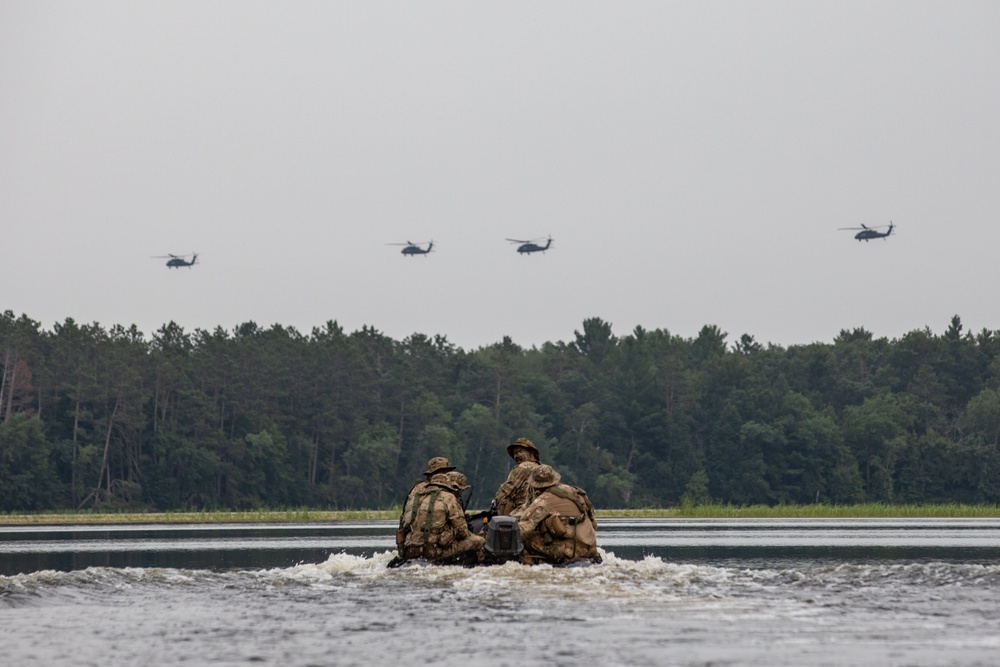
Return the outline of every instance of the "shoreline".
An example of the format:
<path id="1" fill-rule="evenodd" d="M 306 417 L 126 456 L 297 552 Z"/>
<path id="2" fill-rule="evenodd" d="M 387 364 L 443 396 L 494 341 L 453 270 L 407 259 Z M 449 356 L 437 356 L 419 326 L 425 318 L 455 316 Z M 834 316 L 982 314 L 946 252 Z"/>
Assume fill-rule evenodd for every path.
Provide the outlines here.
<path id="1" fill-rule="evenodd" d="M 972 505 L 950 504 L 926 505 L 893 505 L 870 503 L 866 504 L 837 506 L 825 505 L 732 506 L 726 505 L 698 505 L 673 508 L 625 509 L 604 509 L 594 511 L 598 519 L 619 518 L 749 519 L 764 518 L 814 519 L 829 518 L 1000 518 L 1000 505 Z M 401 509 L 396 508 L 385 510 L 273 510 L 174 512 L 58 512 L 23 514 L 0 514 L 0 526 L 91 524 L 96 525 L 135 524 L 276 523 L 309 523 L 335 521 L 392 520 L 398 519 Z"/>

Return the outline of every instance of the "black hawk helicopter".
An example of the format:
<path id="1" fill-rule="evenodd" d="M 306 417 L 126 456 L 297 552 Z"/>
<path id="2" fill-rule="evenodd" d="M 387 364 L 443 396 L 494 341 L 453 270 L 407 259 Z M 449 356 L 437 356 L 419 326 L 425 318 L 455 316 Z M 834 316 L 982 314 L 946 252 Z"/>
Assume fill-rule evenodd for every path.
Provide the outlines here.
<path id="1" fill-rule="evenodd" d="M 186 260 L 187 255 L 179 255 L 169 254 L 165 256 L 153 256 L 153 258 L 169 258 L 165 265 L 169 268 L 191 267 L 197 263 L 198 253 L 192 253 L 190 262 Z"/>
<path id="2" fill-rule="evenodd" d="M 876 227 L 872 228 L 868 227 L 863 224 L 859 227 L 845 228 L 839 228 L 839 230 L 861 230 L 853 237 L 859 241 L 868 241 L 874 239 L 880 238 L 884 239 L 892 234 L 894 225 L 891 220 L 886 232 L 881 232 L 877 230 L 885 228 L 885 226 Z"/>
<path id="3" fill-rule="evenodd" d="M 536 252 L 544 252 L 550 248 L 552 241 L 551 235 L 549 236 L 545 245 L 543 246 L 537 243 L 542 239 L 526 240 L 520 240 L 507 238 L 506 240 L 512 243 L 520 244 L 516 251 L 520 254 L 528 254 Z"/>
<path id="4" fill-rule="evenodd" d="M 406 256 L 423 255 L 430 253 L 433 247 L 433 241 L 429 242 L 427 248 L 423 249 L 421 244 L 415 244 L 408 241 L 405 243 L 391 243 L 386 245 L 399 245 L 406 246 L 400 252 Z"/>

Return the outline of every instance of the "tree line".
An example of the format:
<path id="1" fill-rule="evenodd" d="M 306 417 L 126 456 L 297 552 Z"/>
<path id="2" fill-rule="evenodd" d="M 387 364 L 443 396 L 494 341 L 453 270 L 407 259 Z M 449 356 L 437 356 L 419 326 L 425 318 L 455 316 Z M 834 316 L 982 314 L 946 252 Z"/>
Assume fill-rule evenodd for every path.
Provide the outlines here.
<path id="1" fill-rule="evenodd" d="M 305 335 L 292 327 L 242 324 L 232 330 L 186 330 L 171 321 L 146 338 L 138 329 L 64 321 L 47 331 L 30 318 L 7 311 L 0 318 L 0 511 L 85 508 L 154 509 L 289 507 L 384 508 L 399 503 L 430 457 L 447 455 L 478 488 L 472 504 L 485 506 L 510 468 L 504 445 L 521 436 L 531 439 L 568 482 L 584 487 L 598 507 L 667 507 L 686 502 L 765 503 L 943 502 L 996 503 L 1000 498 L 1000 331 L 967 333 L 956 315 L 942 335 L 918 329 L 896 339 L 877 338 L 863 328 L 842 331 L 832 342 L 790 346 L 762 345 L 746 333 L 729 345 L 726 332 L 707 324 L 693 339 L 639 327 L 620 337 L 601 318 L 586 319 L 572 340 L 525 349 L 509 339 L 467 352 L 442 337 L 414 334 L 398 342 L 368 326 L 349 334 L 333 320 Z"/>

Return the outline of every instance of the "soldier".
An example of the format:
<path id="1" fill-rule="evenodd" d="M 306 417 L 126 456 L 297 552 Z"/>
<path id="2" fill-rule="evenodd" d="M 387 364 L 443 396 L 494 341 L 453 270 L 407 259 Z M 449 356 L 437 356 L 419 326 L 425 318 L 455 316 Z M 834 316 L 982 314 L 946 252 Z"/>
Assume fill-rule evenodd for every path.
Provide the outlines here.
<path id="1" fill-rule="evenodd" d="M 515 460 L 515 465 L 509 474 L 507 480 L 499 487 L 494 500 L 496 515 L 515 515 L 519 509 L 526 505 L 530 500 L 531 489 L 528 484 L 528 480 L 533 470 L 539 466 L 539 450 L 529 439 L 521 437 L 507 446 L 507 451 L 511 458 Z"/>
<path id="2" fill-rule="evenodd" d="M 464 512 L 465 508 L 465 503 L 466 499 L 463 498 L 462 494 L 464 490 L 470 488 L 466 475 L 457 471 L 450 471 L 445 474 L 448 479 L 453 482 L 459 487 L 458 498 L 463 509 Z"/>
<path id="3" fill-rule="evenodd" d="M 396 534 L 396 543 L 398 553 L 402 554 L 402 549 L 406 536 L 404 528 L 408 521 L 412 523 L 412 517 L 408 518 L 408 514 L 415 510 L 414 503 L 419 493 L 426 489 L 428 482 L 435 474 L 448 473 L 455 470 L 446 457 L 435 457 L 428 460 L 427 469 L 424 473 L 425 480 L 419 480 L 413 485 L 407 495 Z"/>
<path id="4" fill-rule="evenodd" d="M 561 477 L 550 465 L 540 465 L 532 472 L 529 482 L 537 496 L 522 512 L 518 523 L 525 550 L 525 561 L 531 564 L 541 562 L 556 564 L 583 559 L 602 562 L 597 549 L 596 530 L 597 524 L 592 505 L 584 491 L 580 488 L 560 483 Z"/>
<path id="5" fill-rule="evenodd" d="M 418 493 L 414 503 L 415 509 L 406 526 L 406 538 L 400 554 L 404 559 L 423 559 L 440 564 L 474 564 L 482 561 L 485 539 L 469 531 L 465 515 L 458 497 L 464 487 L 457 480 L 451 479 L 445 474 L 440 473 L 431 477 L 425 489 Z"/>

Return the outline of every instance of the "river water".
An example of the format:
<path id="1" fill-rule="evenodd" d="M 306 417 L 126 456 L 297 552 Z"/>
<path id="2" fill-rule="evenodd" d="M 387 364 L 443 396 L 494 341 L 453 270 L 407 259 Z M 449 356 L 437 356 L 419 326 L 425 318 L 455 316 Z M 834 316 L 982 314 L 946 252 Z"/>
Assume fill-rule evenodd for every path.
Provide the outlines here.
<path id="1" fill-rule="evenodd" d="M 496 665 L 996 665 L 1000 656 L 1000 520 L 603 520 L 598 530 L 605 563 L 578 570 L 508 564 L 487 568 L 438 567 L 385 569 L 392 555 L 394 522 L 340 522 L 328 524 L 245 526 L 0 527 L 0 665 L 381 665 L 385 664 Z"/>

